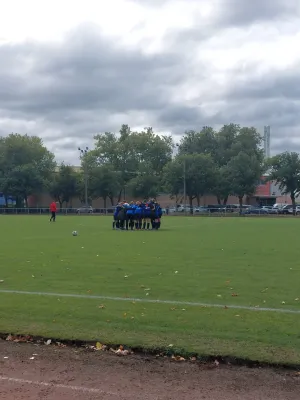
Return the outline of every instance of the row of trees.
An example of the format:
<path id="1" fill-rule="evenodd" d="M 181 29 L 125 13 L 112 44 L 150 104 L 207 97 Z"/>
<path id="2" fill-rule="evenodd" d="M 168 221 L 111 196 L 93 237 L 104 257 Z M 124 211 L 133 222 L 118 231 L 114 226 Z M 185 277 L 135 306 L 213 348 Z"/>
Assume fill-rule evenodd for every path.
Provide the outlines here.
<path id="1" fill-rule="evenodd" d="M 191 205 L 194 199 L 199 203 L 202 196 L 208 193 L 214 194 L 220 204 L 226 204 L 229 195 L 236 195 L 242 205 L 243 196 L 251 196 L 255 191 L 258 182 L 263 174 L 268 171 L 270 179 L 277 181 L 284 193 L 290 193 L 294 205 L 300 188 L 300 159 L 298 153 L 282 153 L 268 160 L 264 159 L 262 148 L 262 138 L 255 128 L 229 124 L 216 131 L 210 127 L 205 127 L 200 131 L 187 131 L 177 144 L 171 136 L 160 136 L 154 133 L 151 127 L 136 133 L 124 124 L 118 134 L 107 132 L 95 136 L 95 147 L 83 155 L 81 161 L 82 167 L 80 172 L 65 164 L 57 165 L 54 156 L 44 145 L 39 137 L 15 134 L 0 138 L 0 192 L 15 196 L 19 206 L 24 202 L 26 206 L 30 195 L 48 191 L 61 205 L 70 203 L 75 196 L 84 201 L 84 170 L 88 176 L 88 190 L 89 200 L 101 197 L 105 203 L 109 200 L 112 205 L 129 195 L 138 198 L 156 197 L 160 192 L 168 192 L 178 202 L 182 202 L 185 181 L 185 193 Z"/>

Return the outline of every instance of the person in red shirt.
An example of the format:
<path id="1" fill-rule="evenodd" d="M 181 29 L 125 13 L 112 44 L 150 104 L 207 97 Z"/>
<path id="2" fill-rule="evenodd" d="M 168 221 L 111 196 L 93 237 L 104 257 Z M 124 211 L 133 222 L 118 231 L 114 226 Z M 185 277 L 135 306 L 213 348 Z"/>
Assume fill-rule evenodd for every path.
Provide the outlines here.
<path id="1" fill-rule="evenodd" d="M 57 210 L 56 202 L 53 201 L 50 205 L 49 209 L 50 208 L 51 215 L 50 222 L 54 221 L 52 222 L 55 222 L 56 218 L 56 214 Z"/>

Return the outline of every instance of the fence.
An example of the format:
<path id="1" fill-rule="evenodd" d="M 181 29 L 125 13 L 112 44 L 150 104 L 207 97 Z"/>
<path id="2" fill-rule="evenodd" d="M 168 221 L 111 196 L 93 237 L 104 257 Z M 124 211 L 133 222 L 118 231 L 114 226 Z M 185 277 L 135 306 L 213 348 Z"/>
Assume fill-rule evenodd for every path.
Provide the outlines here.
<path id="1" fill-rule="evenodd" d="M 211 217 L 216 216 L 233 217 L 240 216 L 239 209 L 227 209 L 224 207 L 200 208 L 189 209 L 178 211 L 171 209 L 169 210 L 163 209 L 163 215 L 168 216 L 178 216 Z M 113 215 L 114 211 L 114 208 L 102 208 L 90 210 L 83 210 L 75 208 L 63 208 L 58 210 L 58 215 Z M 49 208 L 0 208 L 0 215 L 49 215 Z M 292 216 L 292 212 L 285 214 L 281 214 L 280 211 L 255 208 L 242 210 L 242 216 L 264 216 L 269 217 L 289 215 Z"/>

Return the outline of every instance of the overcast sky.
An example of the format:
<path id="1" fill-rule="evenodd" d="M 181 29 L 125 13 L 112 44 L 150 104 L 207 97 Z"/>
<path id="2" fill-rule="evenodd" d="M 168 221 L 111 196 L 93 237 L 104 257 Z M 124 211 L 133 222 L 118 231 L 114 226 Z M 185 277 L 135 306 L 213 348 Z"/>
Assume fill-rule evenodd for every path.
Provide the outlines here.
<path id="1" fill-rule="evenodd" d="M 105 131 L 118 131 L 122 123 L 137 129 L 152 125 L 155 131 L 180 135 L 187 129 L 199 129 L 205 125 L 219 126 L 230 122 L 254 126 L 263 133 L 263 125 L 271 125 L 271 153 L 289 150 L 300 151 L 300 0 L 107 0 L 42 0 L 10 0 L 1 2 L 0 25 L 0 134 L 5 135 L 14 132 L 39 135 L 60 160 L 78 164 L 78 146 L 93 146 L 93 135 Z"/>

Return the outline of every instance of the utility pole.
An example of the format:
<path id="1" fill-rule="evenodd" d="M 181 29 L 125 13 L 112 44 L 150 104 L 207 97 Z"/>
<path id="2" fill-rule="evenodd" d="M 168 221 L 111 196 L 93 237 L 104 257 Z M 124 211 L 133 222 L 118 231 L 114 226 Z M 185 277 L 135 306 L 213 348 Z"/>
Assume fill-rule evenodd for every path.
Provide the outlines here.
<path id="1" fill-rule="evenodd" d="M 84 173 L 84 177 L 85 195 L 85 206 L 88 207 L 88 178 L 87 165 L 85 161 L 83 160 Z M 85 149 L 81 149 L 79 146 L 78 149 L 80 155 L 80 159 L 82 160 L 84 156 L 85 155 L 86 155 L 89 150 L 87 146 Z"/>
<path id="2" fill-rule="evenodd" d="M 187 212 L 186 207 L 186 159 L 184 159 L 183 168 L 183 177 L 184 193 L 184 210 L 186 216 L 186 210 Z"/>
<path id="3" fill-rule="evenodd" d="M 186 216 L 186 210 L 187 212 L 186 207 L 186 160 L 184 157 L 183 162 L 183 183 L 184 205 L 184 213 Z M 179 144 L 177 142 L 176 145 L 177 149 L 179 148 Z"/>

